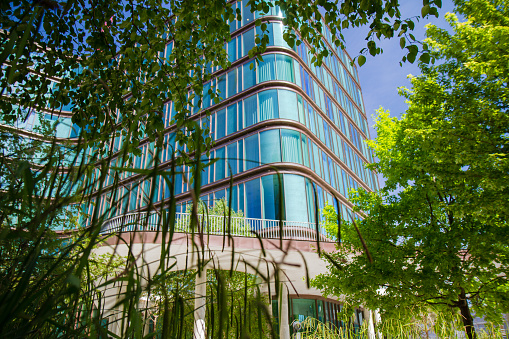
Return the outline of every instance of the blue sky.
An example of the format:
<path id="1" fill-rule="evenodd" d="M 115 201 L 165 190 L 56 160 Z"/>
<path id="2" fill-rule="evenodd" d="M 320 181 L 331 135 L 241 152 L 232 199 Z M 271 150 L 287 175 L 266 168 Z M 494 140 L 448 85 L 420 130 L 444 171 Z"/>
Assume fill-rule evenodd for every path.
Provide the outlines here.
<path id="1" fill-rule="evenodd" d="M 358 67 L 359 76 L 372 139 L 376 136 L 373 126 L 373 116 L 376 110 L 381 106 L 391 111 L 391 115 L 400 116 L 406 109 L 405 98 L 398 95 L 397 88 L 402 86 L 410 87 L 410 83 L 407 77 L 408 74 L 419 75 L 420 71 L 417 65 L 417 60 L 413 65 L 407 62 L 400 66 L 399 62 L 405 53 L 399 46 L 399 37 L 378 42 L 377 45 L 383 49 L 383 54 L 374 57 L 366 55 L 367 61 L 362 67 Z M 451 0 L 444 0 L 438 18 L 431 16 L 418 22 L 414 20 L 415 26 L 413 34 L 417 40 L 425 39 L 425 25 L 431 23 L 441 28 L 450 28 L 444 16 L 448 12 L 452 12 L 454 7 Z M 352 58 L 358 55 L 360 50 L 366 46 L 365 38 L 369 29 L 365 27 L 348 29 L 343 32 L 345 37 L 347 50 Z M 401 7 L 402 17 L 407 18 L 419 15 L 422 5 L 422 1 L 414 0 L 404 0 Z"/>
<path id="2" fill-rule="evenodd" d="M 373 128 L 375 111 L 381 106 L 385 109 L 390 111 L 392 116 L 400 117 L 407 107 L 404 97 L 398 96 L 398 87 L 404 86 L 410 89 L 411 85 L 407 76 L 410 74 L 419 75 L 420 71 L 417 65 L 417 61 L 413 64 L 407 62 L 400 66 L 401 58 L 405 55 L 405 51 L 400 48 L 399 37 L 380 41 L 376 44 L 383 49 L 383 53 L 374 57 L 368 54 L 366 62 L 362 67 L 358 67 L 359 77 L 361 85 L 371 138 L 375 138 L 376 134 Z M 443 0 L 442 8 L 439 12 L 439 17 L 430 16 L 426 19 L 414 20 L 415 26 L 413 34 L 417 40 L 423 40 L 425 36 L 425 25 L 431 23 L 441 28 L 451 29 L 445 18 L 445 13 L 453 12 L 454 6 L 452 0 Z M 352 58 L 358 55 L 360 50 L 367 46 L 365 38 L 369 27 L 346 29 L 343 33 L 345 38 L 347 51 Z M 401 6 L 402 18 L 409 18 L 420 14 L 423 1 L 411 0 L 403 0 Z M 382 186 L 385 181 L 380 174 L 378 183 Z"/>

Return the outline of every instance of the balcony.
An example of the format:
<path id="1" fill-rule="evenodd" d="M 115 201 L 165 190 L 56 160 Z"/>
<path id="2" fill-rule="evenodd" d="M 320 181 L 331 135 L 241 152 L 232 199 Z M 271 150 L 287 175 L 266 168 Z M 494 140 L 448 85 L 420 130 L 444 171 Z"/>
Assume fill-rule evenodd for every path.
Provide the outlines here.
<path id="1" fill-rule="evenodd" d="M 239 217 L 232 217 L 213 215 L 198 215 L 198 223 L 194 225 L 191 224 L 191 214 L 187 213 L 176 213 L 175 218 L 175 232 L 184 233 L 200 233 L 214 235 L 223 235 L 225 234 L 238 237 L 258 237 L 268 239 L 274 239 L 316 241 L 333 242 L 333 240 L 327 237 L 325 230 L 318 224 L 318 234 L 316 223 L 293 221 L 286 221 Z M 161 213 L 155 211 L 150 213 L 144 212 L 127 214 L 109 219 L 104 222 L 101 228 L 101 234 L 106 234 L 130 232 L 156 232 L 161 230 L 161 225 L 165 224 L 161 221 Z"/>

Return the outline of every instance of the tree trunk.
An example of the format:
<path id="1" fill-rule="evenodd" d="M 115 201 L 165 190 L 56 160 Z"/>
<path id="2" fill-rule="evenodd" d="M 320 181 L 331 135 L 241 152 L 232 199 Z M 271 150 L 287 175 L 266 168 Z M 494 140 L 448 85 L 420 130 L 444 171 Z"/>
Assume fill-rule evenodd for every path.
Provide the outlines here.
<path id="1" fill-rule="evenodd" d="M 465 291 L 462 287 L 459 296 L 459 301 L 458 303 L 467 338 L 470 339 L 477 339 L 472 316 L 469 308 L 468 301 L 466 297 Z"/>

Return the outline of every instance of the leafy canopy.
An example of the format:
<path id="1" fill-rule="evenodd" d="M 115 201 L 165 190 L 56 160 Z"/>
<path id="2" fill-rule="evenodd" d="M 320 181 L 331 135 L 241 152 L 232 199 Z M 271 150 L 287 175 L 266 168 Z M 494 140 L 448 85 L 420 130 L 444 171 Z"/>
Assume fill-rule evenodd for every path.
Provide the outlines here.
<path id="1" fill-rule="evenodd" d="M 369 260 L 353 225 L 347 224 L 342 229 L 344 243 L 328 258 L 330 273 L 316 277 L 314 284 L 327 294 L 345 295 L 349 300 L 383 312 L 388 317 L 411 317 L 416 312 L 433 310 L 437 312 L 460 311 L 468 337 L 474 337 L 470 307 L 488 320 L 501 321 L 501 313 L 508 311 L 509 285 L 507 274 L 509 267 L 509 235 L 507 222 L 509 195 L 509 119 L 508 112 L 509 2 L 496 0 L 457 1 L 456 11 L 468 20 L 460 22 L 455 14 L 446 15 L 454 33 L 428 25 L 426 42 L 440 62 L 435 67 L 420 63 L 422 75 L 411 78 L 412 88 L 400 90 L 408 101 L 408 109 L 400 119 L 391 117 L 387 111 L 380 109 L 376 118 L 377 139 L 369 142 L 380 161 L 369 166 L 386 177 L 386 186 L 376 193 L 358 192 L 354 200 L 358 209 L 366 212 L 366 218 L 357 224 L 373 260 Z"/>

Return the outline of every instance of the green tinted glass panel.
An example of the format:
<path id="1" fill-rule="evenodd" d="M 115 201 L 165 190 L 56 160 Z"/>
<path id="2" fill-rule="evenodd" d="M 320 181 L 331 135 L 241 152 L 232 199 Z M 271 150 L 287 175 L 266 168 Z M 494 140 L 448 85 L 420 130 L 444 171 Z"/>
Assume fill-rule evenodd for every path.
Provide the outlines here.
<path id="1" fill-rule="evenodd" d="M 261 163 L 265 164 L 277 162 L 281 162 L 280 138 L 280 134 L 278 129 L 273 129 L 275 130 L 270 130 L 264 131 L 260 133 L 260 147 L 263 151 L 261 153 Z"/>
<path id="2" fill-rule="evenodd" d="M 269 90 L 258 93 L 259 97 L 260 115 L 260 121 L 264 121 L 266 120 L 278 118 L 278 99 L 277 90 Z"/>

